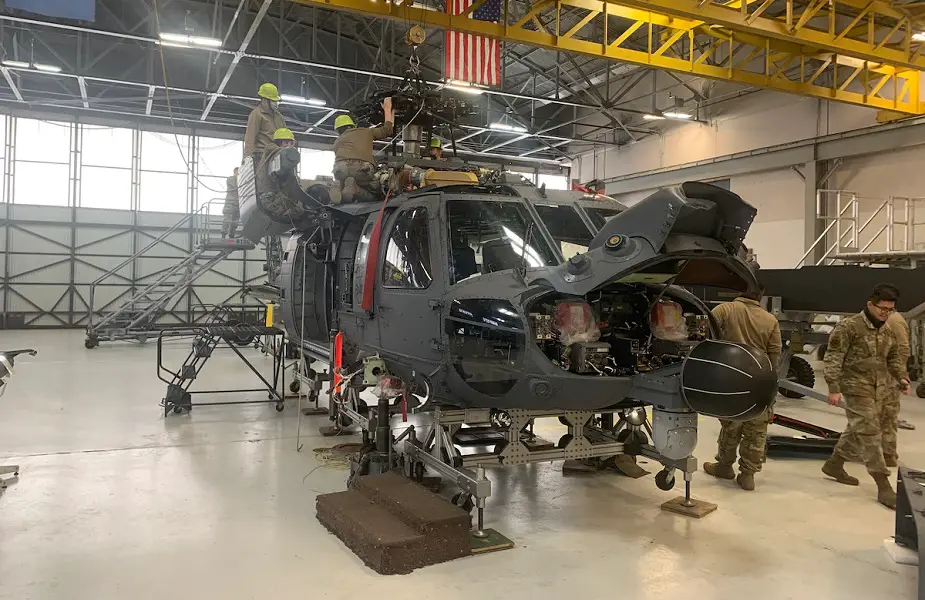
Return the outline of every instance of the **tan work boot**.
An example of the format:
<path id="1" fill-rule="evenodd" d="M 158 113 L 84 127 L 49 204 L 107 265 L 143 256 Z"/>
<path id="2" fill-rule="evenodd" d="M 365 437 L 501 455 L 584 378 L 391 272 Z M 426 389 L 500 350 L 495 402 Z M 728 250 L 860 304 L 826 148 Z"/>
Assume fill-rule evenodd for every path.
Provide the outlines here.
<path id="1" fill-rule="evenodd" d="M 742 471 L 736 478 L 736 481 L 740 488 L 747 491 L 753 491 L 755 487 L 754 473 Z"/>
<path id="2" fill-rule="evenodd" d="M 884 474 L 879 474 L 873 476 L 878 488 L 877 498 L 878 502 L 891 509 L 895 510 L 897 498 L 896 494 L 889 481 L 889 476 Z"/>
<path id="3" fill-rule="evenodd" d="M 886 466 L 889 467 L 894 468 L 898 466 L 898 461 L 897 457 L 893 456 L 885 455 L 884 457 Z"/>
<path id="4" fill-rule="evenodd" d="M 708 462 L 703 464 L 703 469 L 705 473 L 714 477 L 729 480 L 735 479 L 736 476 L 734 471 L 732 465 L 728 465 L 719 463 L 710 463 Z"/>
<path id="5" fill-rule="evenodd" d="M 847 485 L 855 486 L 859 485 L 859 480 L 846 472 L 844 468 L 844 460 L 838 457 L 833 454 L 825 463 L 822 468 L 822 472 L 840 483 Z"/>

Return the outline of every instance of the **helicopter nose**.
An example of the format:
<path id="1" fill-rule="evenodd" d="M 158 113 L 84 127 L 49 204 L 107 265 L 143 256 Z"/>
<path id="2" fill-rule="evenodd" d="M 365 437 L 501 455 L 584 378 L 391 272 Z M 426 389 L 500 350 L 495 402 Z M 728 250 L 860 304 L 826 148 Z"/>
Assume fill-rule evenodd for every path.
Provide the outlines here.
<path id="1" fill-rule="evenodd" d="M 697 345 L 685 359 L 681 373 L 681 384 L 682 394 L 689 407 L 698 413 L 726 420 L 741 421 L 753 419 L 766 411 L 777 395 L 778 384 L 776 371 L 769 358 L 763 351 L 743 344 L 713 340 L 706 340 Z"/>

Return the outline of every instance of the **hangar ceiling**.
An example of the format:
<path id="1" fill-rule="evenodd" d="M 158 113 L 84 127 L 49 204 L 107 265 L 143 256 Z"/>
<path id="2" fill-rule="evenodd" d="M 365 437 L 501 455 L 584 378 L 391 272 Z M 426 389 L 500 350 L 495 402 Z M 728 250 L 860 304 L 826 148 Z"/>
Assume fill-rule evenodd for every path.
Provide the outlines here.
<path id="1" fill-rule="evenodd" d="M 555 166 L 594 147 L 621 145 L 657 132 L 660 123 L 643 120 L 643 115 L 657 109 L 650 96 L 674 94 L 676 103 L 693 113 L 705 101 L 703 78 L 726 80 L 734 89 L 767 88 L 919 114 L 918 70 L 925 61 L 916 38 L 919 2 L 901 5 L 853 0 L 753 0 L 713 3 L 709 0 L 570 0 L 506 1 L 506 25 L 448 17 L 440 0 L 98 0 L 95 22 L 49 21 L 31 14 L 7 9 L 0 12 L 0 42 L 3 60 L 0 102 L 14 110 L 75 113 L 98 118 L 118 118 L 240 133 L 260 82 L 277 82 L 282 93 L 325 102 L 323 106 L 283 105 L 286 120 L 308 141 L 322 146 L 331 142 L 333 117 L 377 90 L 395 86 L 408 67 L 411 49 L 402 39 L 410 25 L 421 21 L 429 35 L 417 52 L 423 78 L 438 84 L 443 75 L 443 32 L 434 23 L 502 38 L 502 86 L 474 98 L 481 110 L 456 133 L 458 150 L 473 156 Z M 167 46 L 158 42 L 159 32 L 220 38 L 220 48 Z M 501 119 L 527 132 L 496 131 L 488 127 Z M 655 69 L 670 73 L 669 85 L 656 86 Z M 34 64 L 49 65 L 61 72 L 37 71 Z"/>

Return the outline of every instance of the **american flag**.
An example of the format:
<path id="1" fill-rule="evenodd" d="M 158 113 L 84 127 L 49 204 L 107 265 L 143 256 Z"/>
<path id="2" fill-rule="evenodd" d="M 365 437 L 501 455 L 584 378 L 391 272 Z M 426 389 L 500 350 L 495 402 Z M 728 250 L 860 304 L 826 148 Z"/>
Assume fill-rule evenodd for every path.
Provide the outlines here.
<path id="1" fill-rule="evenodd" d="M 446 79 L 469 82 L 480 85 L 495 86 L 500 85 L 501 70 L 500 44 L 497 40 L 475 35 L 447 30 L 445 46 L 445 67 L 444 74 Z M 502 0 L 487 0 L 468 16 L 473 19 L 494 22 L 499 22 L 501 18 Z M 476 0 L 447 0 L 447 9 L 450 14 L 457 15 L 464 13 Z"/>

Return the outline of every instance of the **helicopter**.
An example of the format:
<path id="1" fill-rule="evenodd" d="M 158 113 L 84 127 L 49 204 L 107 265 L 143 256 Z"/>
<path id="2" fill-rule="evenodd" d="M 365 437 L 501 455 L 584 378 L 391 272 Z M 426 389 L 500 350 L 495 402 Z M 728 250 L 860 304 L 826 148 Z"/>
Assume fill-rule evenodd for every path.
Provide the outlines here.
<path id="1" fill-rule="evenodd" d="M 393 468 L 389 416 L 399 411 L 425 412 L 437 409 L 485 409 L 497 415 L 519 410 L 607 412 L 653 408 L 653 445 L 663 463 L 689 458 L 696 444 L 698 414 L 729 420 L 748 420 L 766 410 L 777 394 L 777 369 L 760 349 L 723 341 L 709 307 L 687 288 L 696 285 L 753 294 L 760 288 L 742 245 L 757 210 L 729 190 L 692 181 L 659 190 L 629 208 L 593 190 L 547 190 L 513 175 L 475 168 L 456 158 L 445 161 L 421 160 L 433 128 L 469 110 L 436 94 L 419 92 L 407 87 L 395 117 L 404 152 L 399 156 L 394 139 L 374 178 L 381 201 L 340 204 L 332 181 L 299 181 L 297 151 L 288 148 L 258 167 L 246 157 L 239 176 L 242 234 L 255 241 L 266 235 L 289 234 L 276 284 L 283 328 L 303 357 L 328 365 L 331 420 L 369 413 L 358 392 L 372 389 L 380 400 L 364 430 L 375 428 L 377 452 L 384 457 L 379 473 Z M 283 190 L 300 205 L 298 215 L 275 213 L 262 203 L 269 189 Z M 366 112 L 376 119 L 377 96 Z"/>

